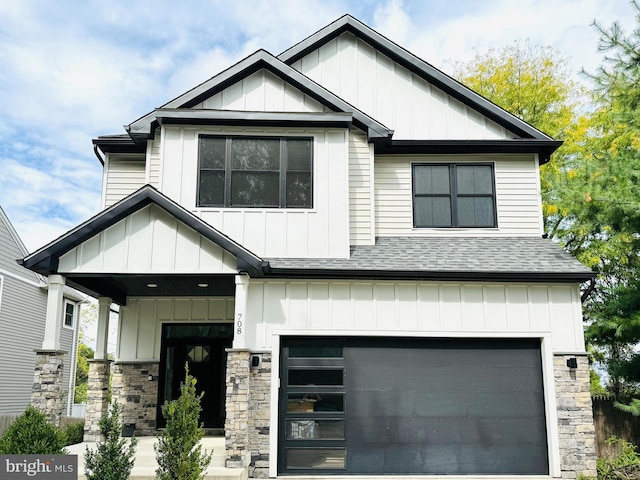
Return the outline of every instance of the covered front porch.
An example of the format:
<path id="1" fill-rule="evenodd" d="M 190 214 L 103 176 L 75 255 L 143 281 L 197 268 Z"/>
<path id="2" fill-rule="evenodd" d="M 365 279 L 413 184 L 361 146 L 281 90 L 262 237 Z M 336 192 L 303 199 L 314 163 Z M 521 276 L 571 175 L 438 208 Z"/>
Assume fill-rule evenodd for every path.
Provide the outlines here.
<path id="1" fill-rule="evenodd" d="M 247 468 L 251 460 L 247 427 L 251 400 L 248 394 L 250 375 L 261 377 L 260 369 L 250 367 L 251 352 L 246 348 L 244 325 L 249 276 L 262 269 L 262 260 L 151 187 L 146 186 L 23 260 L 26 267 L 48 276 L 52 286 L 49 291 L 47 322 L 43 353 L 51 364 L 63 357 L 56 334 L 62 306 L 61 288 L 69 285 L 98 299 L 97 339 L 94 360 L 90 363 L 88 399 L 84 441 L 92 442 L 100 439 L 98 421 L 107 410 L 109 396 L 122 406 L 122 422 L 127 430 L 153 439 L 163 424 L 160 405 L 177 397 L 186 362 L 198 382 L 199 391 L 204 391 L 201 419 L 208 434 L 224 435 L 226 441 L 216 449 L 224 452 L 224 466 L 231 468 Z M 110 359 L 107 351 L 110 317 L 114 303 L 118 305 L 119 325 L 115 359 Z M 269 395 L 262 392 L 260 411 L 269 410 Z M 268 416 L 260 434 L 268 438 Z M 269 354 L 265 354 L 263 365 L 270 366 Z M 264 370 L 264 378 L 270 378 L 270 370 Z"/>

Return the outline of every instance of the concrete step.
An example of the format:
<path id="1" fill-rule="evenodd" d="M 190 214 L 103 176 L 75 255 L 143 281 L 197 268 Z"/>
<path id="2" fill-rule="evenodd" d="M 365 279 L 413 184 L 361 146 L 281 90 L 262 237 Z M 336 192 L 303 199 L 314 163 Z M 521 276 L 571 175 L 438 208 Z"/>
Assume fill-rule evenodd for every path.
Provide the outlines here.
<path id="1" fill-rule="evenodd" d="M 206 473 L 205 480 L 247 480 L 247 469 L 235 468 L 225 468 L 225 437 L 203 437 L 200 443 L 205 451 L 212 453 L 212 459 Z M 138 443 L 136 447 L 135 463 L 129 480 L 156 480 L 155 471 L 157 467 L 156 457 L 154 446 L 157 442 L 157 437 L 137 437 Z M 78 456 L 78 465 L 79 479 L 86 480 L 84 473 L 84 454 L 87 447 L 93 451 L 97 447 L 95 442 L 86 442 L 67 447 L 68 452 Z"/>

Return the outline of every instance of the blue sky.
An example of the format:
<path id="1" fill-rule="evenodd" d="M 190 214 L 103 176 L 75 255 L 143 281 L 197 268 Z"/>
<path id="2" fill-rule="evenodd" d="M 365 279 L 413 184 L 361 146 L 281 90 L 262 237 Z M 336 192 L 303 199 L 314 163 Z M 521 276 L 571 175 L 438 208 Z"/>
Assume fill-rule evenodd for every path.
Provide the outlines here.
<path id="1" fill-rule="evenodd" d="M 470 61 L 475 54 L 527 39 L 544 46 L 550 45 L 568 57 L 574 73 L 583 67 L 591 72 L 600 64 L 596 33 L 589 25 L 595 18 L 607 26 L 616 19 L 631 29 L 634 11 L 627 0 L 303 0 L 253 0 L 249 1 L 187 0 L 180 2 L 168 0 L 89 0 L 23 0 L 0 2 L 0 203 L 29 250 L 37 249 L 100 211 L 101 167 L 92 150 L 91 139 L 100 135 L 124 133 L 123 126 L 211 77 L 261 47 L 276 55 L 347 12 L 445 72 L 449 72 L 453 61 Z"/>

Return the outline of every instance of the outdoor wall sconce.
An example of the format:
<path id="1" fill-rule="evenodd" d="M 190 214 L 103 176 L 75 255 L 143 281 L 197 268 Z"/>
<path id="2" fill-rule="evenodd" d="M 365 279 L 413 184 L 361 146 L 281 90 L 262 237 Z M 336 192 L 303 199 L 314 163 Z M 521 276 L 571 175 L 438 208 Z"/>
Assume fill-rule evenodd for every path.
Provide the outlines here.
<path id="1" fill-rule="evenodd" d="M 251 366 L 252 368 L 256 368 L 260 366 L 260 356 L 258 355 L 252 355 L 251 358 Z"/>
<path id="2" fill-rule="evenodd" d="M 573 357 L 570 358 L 566 360 L 568 361 L 566 363 L 568 368 L 573 369 L 577 369 L 578 365 L 577 362 L 577 358 Z"/>

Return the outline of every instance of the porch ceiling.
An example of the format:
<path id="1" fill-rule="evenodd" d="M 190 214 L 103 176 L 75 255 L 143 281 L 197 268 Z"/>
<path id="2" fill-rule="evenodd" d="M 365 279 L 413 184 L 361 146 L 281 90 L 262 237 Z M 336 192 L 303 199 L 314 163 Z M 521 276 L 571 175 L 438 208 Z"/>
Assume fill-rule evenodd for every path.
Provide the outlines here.
<path id="1" fill-rule="evenodd" d="M 119 274 L 106 275 L 102 274 L 69 274 L 66 282 L 71 286 L 89 295 L 96 297 L 111 297 L 115 303 L 126 305 L 127 296 L 136 297 L 152 296 L 157 297 L 167 296 L 174 297 L 217 296 L 233 296 L 235 292 L 235 275 L 203 275 L 137 274 L 139 275 Z"/>

